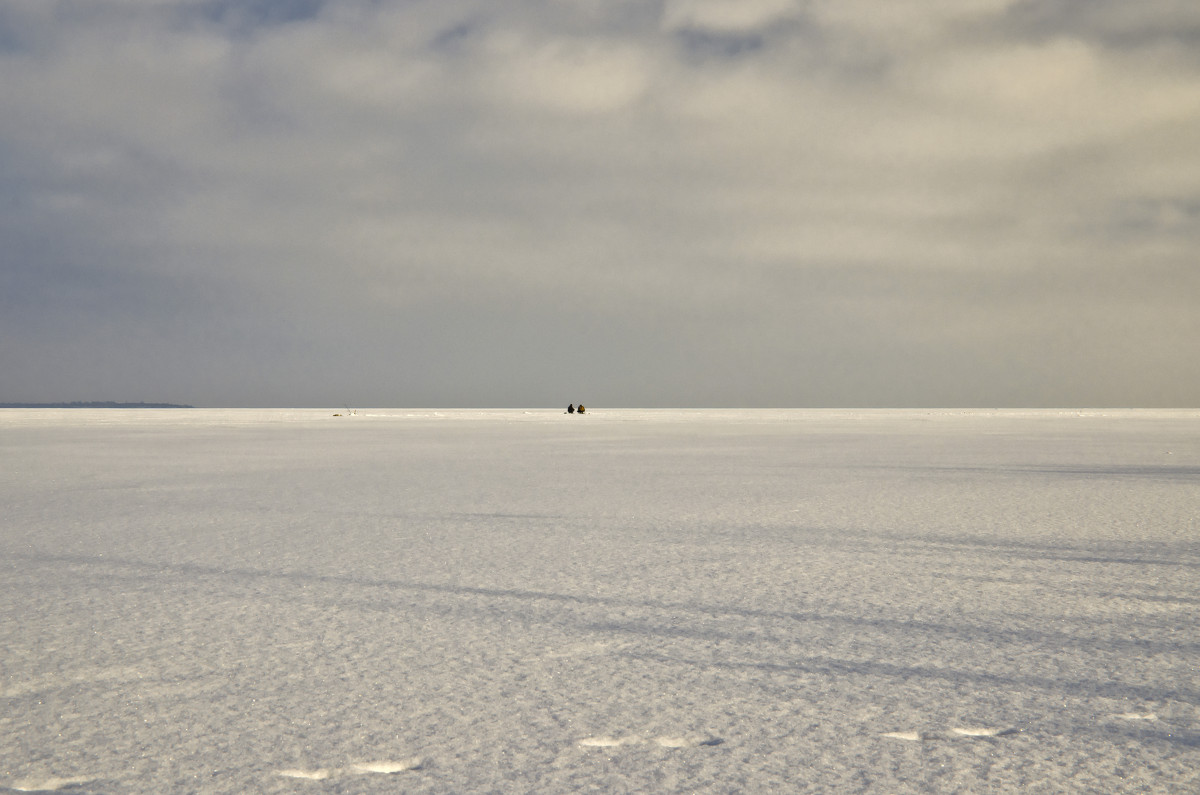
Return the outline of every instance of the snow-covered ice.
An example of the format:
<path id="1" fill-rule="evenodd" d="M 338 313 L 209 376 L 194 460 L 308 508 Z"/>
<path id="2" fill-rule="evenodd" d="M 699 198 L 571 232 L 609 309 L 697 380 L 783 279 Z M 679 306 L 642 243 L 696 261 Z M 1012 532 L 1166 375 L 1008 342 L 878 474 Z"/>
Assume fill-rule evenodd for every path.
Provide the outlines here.
<path id="1" fill-rule="evenodd" d="M 405 792 L 1200 792 L 1200 411 L 601 411 L 569 416 L 561 410 L 23 410 L 0 410 L 0 790 L 86 793 Z"/>

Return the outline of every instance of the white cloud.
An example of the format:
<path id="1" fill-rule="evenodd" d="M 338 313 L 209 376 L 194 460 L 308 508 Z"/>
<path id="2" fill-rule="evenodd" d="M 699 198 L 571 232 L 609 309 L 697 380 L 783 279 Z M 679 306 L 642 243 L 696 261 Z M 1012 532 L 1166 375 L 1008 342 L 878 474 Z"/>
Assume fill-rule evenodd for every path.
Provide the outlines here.
<path id="1" fill-rule="evenodd" d="M 794 0 L 667 0 L 663 15 L 663 24 L 666 29 L 696 28 L 722 32 L 747 32 L 759 29 L 781 20 L 797 16 L 799 11 L 799 4 Z"/>
<path id="2" fill-rule="evenodd" d="M 1112 137 L 1178 119 L 1194 118 L 1200 110 L 1200 84 L 1195 74 L 1177 73 L 1167 64 L 1147 63 L 1118 54 L 1104 52 L 1080 40 L 1058 39 L 1040 43 L 941 51 L 933 57 L 914 61 L 905 74 L 916 93 L 925 92 L 959 107 L 962 116 L 992 120 L 1006 117 L 1033 127 L 1030 133 L 1055 146 L 1057 133 L 1072 134 L 1081 138 Z"/>
<path id="3" fill-rule="evenodd" d="M 513 105 L 584 115 L 608 113 L 626 108 L 643 96 L 650 83 L 652 63 L 637 47 L 619 43 L 558 38 L 547 41 L 532 40 L 519 35 L 502 34 L 492 37 L 487 43 L 484 69 L 491 101 L 503 108 Z"/>

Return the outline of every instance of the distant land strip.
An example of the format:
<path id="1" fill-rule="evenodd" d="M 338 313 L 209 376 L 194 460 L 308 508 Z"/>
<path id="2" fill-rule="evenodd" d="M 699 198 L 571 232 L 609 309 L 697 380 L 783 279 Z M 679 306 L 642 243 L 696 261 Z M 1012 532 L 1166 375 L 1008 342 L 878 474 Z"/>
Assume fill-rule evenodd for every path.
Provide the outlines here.
<path id="1" fill-rule="evenodd" d="M 149 403 L 141 402 L 135 403 L 104 401 L 76 401 L 63 403 L 0 403 L 0 408 L 83 408 L 87 409 L 104 408 L 130 408 L 134 409 L 151 408 L 195 408 L 189 405 L 165 403 Z"/>

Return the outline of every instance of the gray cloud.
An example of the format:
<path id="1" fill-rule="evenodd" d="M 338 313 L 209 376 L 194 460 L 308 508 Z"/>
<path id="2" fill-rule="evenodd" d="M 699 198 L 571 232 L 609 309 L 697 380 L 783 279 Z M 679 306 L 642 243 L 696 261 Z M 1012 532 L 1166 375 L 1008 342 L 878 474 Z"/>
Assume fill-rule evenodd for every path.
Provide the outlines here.
<path id="1" fill-rule="evenodd" d="M 885 5 L 865 0 L 523 1 L 258 0 L 252 3 L 95 0 L 85 3 L 12 0 L 0 8 L 0 326 L 4 400 L 167 399 L 206 405 L 541 405 L 580 399 L 599 405 L 1198 405 L 1196 219 L 1200 205 L 1200 67 L 1193 45 L 1200 17 L 1176 3 L 1123 4 L 994 0 Z"/>

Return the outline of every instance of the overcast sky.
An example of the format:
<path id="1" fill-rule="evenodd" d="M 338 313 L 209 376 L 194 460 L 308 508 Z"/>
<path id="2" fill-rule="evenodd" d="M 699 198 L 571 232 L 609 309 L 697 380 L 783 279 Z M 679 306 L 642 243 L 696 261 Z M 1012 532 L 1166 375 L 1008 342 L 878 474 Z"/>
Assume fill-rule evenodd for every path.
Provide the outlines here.
<path id="1" fill-rule="evenodd" d="M 737 406 L 1200 406 L 1200 3 L 1180 0 L 305 0 L 0 0 L 0 401 L 129 400 L 216 406 Z"/>

